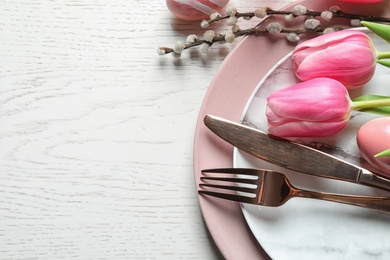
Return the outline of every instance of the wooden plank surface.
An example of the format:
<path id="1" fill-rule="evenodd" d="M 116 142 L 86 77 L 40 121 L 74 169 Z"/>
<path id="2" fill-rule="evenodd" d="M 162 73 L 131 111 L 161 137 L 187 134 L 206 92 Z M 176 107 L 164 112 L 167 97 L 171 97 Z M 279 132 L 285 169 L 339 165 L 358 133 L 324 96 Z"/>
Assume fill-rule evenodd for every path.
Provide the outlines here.
<path id="1" fill-rule="evenodd" d="M 156 50 L 159 45 L 172 46 L 177 40 L 184 40 L 188 33 L 202 33 L 198 23 L 174 20 L 162 0 L 119 0 L 113 1 L 93 0 L 52 1 L 34 0 L 0 0 L 0 259 L 219 259 L 218 254 L 205 228 L 199 208 L 193 172 L 192 153 L 195 124 L 204 95 L 213 76 L 234 44 L 214 49 L 207 56 L 195 51 L 186 52 L 181 60 L 158 56 Z M 293 1 L 279 0 L 265 2 L 235 0 L 230 3 L 244 10 L 252 10 L 256 7 L 267 5 L 277 8 Z"/>

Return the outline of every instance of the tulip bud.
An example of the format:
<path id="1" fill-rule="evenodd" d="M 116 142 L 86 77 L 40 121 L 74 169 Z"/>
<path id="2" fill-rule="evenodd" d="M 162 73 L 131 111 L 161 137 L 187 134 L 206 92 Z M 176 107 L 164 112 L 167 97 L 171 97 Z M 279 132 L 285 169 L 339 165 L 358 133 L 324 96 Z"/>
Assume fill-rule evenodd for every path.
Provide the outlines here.
<path id="1" fill-rule="evenodd" d="M 374 75 L 376 63 L 376 50 L 370 38 L 363 32 L 355 30 L 344 30 L 322 35 L 297 45 L 293 53 L 292 58 L 294 61 L 294 70 L 297 77 L 303 81 L 320 77 L 325 77 L 334 79 L 340 82 L 349 89 L 352 89 L 363 85 L 369 81 Z"/>
<path id="2" fill-rule="evenodd" d="M 267 106 L 266 113 L 269 129 L 269 133 L 274 136 L 285 138 L 294 137 L 321 137 L 334 135 L 342 130 L 347 124 L 352 111 L 352 102 L 344 85 L 335 80 L 327 78 L 316 78 L 273 92 L 267 99 Z"/>

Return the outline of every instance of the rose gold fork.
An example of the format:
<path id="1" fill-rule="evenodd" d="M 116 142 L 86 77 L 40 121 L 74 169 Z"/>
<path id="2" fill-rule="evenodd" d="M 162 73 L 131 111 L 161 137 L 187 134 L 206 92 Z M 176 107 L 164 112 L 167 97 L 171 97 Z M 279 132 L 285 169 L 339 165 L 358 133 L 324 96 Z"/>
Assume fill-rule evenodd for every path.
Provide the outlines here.
<path id="1" fill-rule="evenodd" d="M 296 188 L 292 185 L 285 175 L 281 173 L 273 171 L 258 169 L 232 168 L 223 168 L 219 169 L 212 169 L 202 170 L 203 174 L 209 173 L 224 174 L 228 174 L 228 177 L 214 176 L 202 176 L 201 179 L 204 182 L 198 185 L 202 188 L 197 193 L 234 201 L 252 204 L 275 207 L 281 206 L 293 197 L 297 197 L 317 199 L 357 206 L 376 210 L 388 213 L 390 213 L 390 197 L 380 197 L 360 196 L 336 194 L 304 190 Z M 238 193 L 226 192 L 217 192 L 216 189 L 228 191 L 238 191 Z M 220 184 L 220 182 L 225 182 L 228 184 Z"/>

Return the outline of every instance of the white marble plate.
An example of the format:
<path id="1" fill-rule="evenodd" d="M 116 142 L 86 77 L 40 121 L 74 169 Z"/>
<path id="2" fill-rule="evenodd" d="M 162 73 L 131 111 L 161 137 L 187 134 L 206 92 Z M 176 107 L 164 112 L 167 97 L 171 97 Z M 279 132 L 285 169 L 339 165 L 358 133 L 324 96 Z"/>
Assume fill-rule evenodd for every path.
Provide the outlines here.
<path id="1" fill-rule="evenodd" d="M 390 259 L 390 214 L 385 214 L 362 208 L 315 200 L 294 198 L 281 207 L 273 208 L 242 204 L 241 207 L 247 222 L 255 237 L 272 259 L 371 259 Z M 289 54 L 276 65 L 263 79 L 259 84 L 248 103 L 242 117 L 242 123 L 267 132 L 267 123 L 265 115 L 266 98 L 274 90 L 292 85 L 298 82 L 292 71 L 292 62 Z M 387 193 L 354 184 L 316 178 L 311 176 L 287 170 L 262 161 L 235 149 L 233 161 L 235 167 L 249 167 L 273 169 L 287 174 L 296 187 L 335 192 L 343 192 L 368 195 L 383 195 Z M 307 143 L 319 149 L 362 166 L 356 142 L 356 132 L 363 123 L 378 116 L 365 113 L 354 113 L 346 129 L 341 133 L 333 137 L 316 139 L 301 139 L 296 141 Z M 352 98 L 365 94 L 390 95 L 390 69 L 378 65 L 373 79 L 362 88 L 350 92 Z M 364 30 L 373 40 L 377 50 L 390 50 L 390 45 L 369 31 Z"/>

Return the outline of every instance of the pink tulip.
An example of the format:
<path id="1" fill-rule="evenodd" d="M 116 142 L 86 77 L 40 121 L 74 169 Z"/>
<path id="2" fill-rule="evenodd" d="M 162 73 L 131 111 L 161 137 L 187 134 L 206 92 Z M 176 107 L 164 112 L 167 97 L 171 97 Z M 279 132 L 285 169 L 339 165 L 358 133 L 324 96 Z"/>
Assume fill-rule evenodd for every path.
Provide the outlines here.
<path id="1" fill-rule="evenodd" d="M 349 89 L 352 89 L 363 85 L 369 81 L 374 75 L 376 63 L 376 50 L 370 38 L 363 32 L 355 30 L 344 30 L 331 33 L 325 34 L 302 43 L 297 46 L 293 52 L 294 68 L 296 76 L 303 81 L 320 77 L 325 77 L 334 79 L 340 82 Z"/>
<path id="2" fill-rule="evenodd" d="M 294 137 L 321 137 L 333 135 L 341 131 L 347 125 L 352 109 L 352 102 L 344 85 L 335 80 L 327 78 L 315 78 L 274 92 L 268 97 L 266 113 L 269 129 L 269 133 L 274 136 L 285 138 Z"/>

